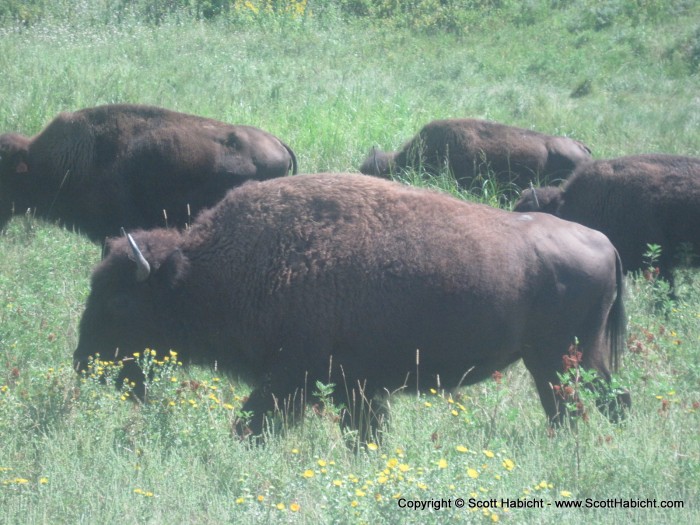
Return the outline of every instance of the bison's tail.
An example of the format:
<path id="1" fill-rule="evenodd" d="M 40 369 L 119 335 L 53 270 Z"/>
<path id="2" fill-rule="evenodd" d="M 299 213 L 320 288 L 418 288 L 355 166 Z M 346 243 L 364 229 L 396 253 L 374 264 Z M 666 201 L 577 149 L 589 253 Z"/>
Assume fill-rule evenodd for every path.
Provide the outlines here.
<path id="1" fill-rule="evenodd" d="M 626 332 L 627 319 L 624 304 L 624 278 L 620 256 L 616 250 L 616 266 L 617 294 L 608 317 L 606 331 L 610 349 L 610 366 L 612 372 L 617 372 L 619 365 L 620 357 L 624 349 Z"/>
<path id="2" fill-rule="evenodd" d="M 288 152 L 291 158 L 292 164 L 291 169 L 292 167 L 292 175 L 296 175 L 298 172 L 298 167 L 297 160 L 296 156 L 294 152 L 286 143 L 282 142 L 282 144 Z"/>

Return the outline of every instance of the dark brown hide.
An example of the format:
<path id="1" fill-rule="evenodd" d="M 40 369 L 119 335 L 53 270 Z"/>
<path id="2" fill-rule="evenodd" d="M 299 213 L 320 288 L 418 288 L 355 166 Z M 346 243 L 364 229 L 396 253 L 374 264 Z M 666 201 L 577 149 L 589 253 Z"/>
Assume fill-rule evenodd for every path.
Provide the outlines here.
<path id="1" fill-rule="evenodd" d="M 263 180 L 296 172 L 296 159 L 291 149 L 275 137 L 264 131 L 250 126 L 235 126 L 209 119 L 148 106 L 126 105 L 107 105 L 58 115 L 44 130 L 31 139 L 13 134 L 0 135 L 0 229 L 8 221 L 12 213 L 22 213 L 31 208 L 38 216 L 78 230 L 94 241 L 102 242 L 106 236 L 118 235 L 121 227 L 128 229 L 167 226 L 184 227 L 201 208 L 213 206 L 230 189 L 249 179 Z"/>
<path id="2" fill-rule="evenodd" d="M 475 176 L 494 173 L 502 186 L 510 190 L 526 188 L 531 181 L 543 181 L 567 177 L 578 164 L 591 158 L 589 149 L 580 142 L 565 137 L 551 136 L 529 130 L 477 119 L 451 119 L 433 121 L 422 128 L 416 136 L 404 145 L 400 151 L 388 153 L 373 150 L 361 166 L 360 171 L 365 174 L 387 177 L 390 173 L 409 168 L 422 168 L 434 174 L 448 166 L 461 186 L 469 188 Z"/>
<path id="3" fill-rule="evenodd" d="M 251 428 L 259 434 L 265 413 L 273 409 L 275 399 L 312 399 L 304 389 L 315 389 L 316 380 L 336 383 L 335 400 L 353 406 L 344 395 L 362 383 L 366 396 L 402 387 L 426 389 L 440 384 L 448 389 L 479 381 L 522 358 L 535 380 L 546 414 L 554 421 L 562 415 L 551 390 L 570 344 L 578 337 L 585 367 L 596 370 L 605 383 L 623 343 L 625 326 L 621 271 L 616 251 L 602 233 L 544 214 L 517 214 L 467 202 L 442 194 L 362 175 L 342 174 L 313 174 L 248 184 L 230 192 L 219 205 L 201 214 L 190 230 L 181 234 L 161 229 L 132 235 L 152 270 L 145 283 L 137 281 L 134 257 L 126 238 L 112 240 L 109 255 L 96 267 L 74 357 L 77 370 L 84 369 L 89 356 L 99 353 L 104 358 L 125 356 L 148 347 L 164 352 L 174 348 L 184 362 L 212 364 L 252 381 L 256 388 L 242 409 L 255 412 Z M 416 349 L 420 352 L 419 379 L 416 375 Z"/>
<path id="4" fill-rule="evenodd" d="M 672 281 L 672 270 L 679 265 L 700 265 L 700 158 L 656 154 L 623 157 L 610 160 L 598 160 L 581 167 L 559 188 L 549 187 L 525 191 L 515 207 L 516 211 L 546 211 L 564 219 L 577 222 L 605 233 L 618 250 L 626 270 L 633 271 L 643 269 L 645 265 L 644 256 L 648 244 L 658 244 L 663 248 L 659 264 L 662 275 Z M 691 243 L 692 253 L 680 248 L 683 243 Z M 688 257 L 678 258 L 681 252 Z"/>

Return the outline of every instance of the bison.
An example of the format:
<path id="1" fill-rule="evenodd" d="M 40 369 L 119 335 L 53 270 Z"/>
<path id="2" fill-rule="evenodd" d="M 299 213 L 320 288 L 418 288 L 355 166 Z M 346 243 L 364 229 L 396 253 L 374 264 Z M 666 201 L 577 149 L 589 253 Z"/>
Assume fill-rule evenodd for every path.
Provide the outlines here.
<path id="1" fill-rule="evenodd" d="M 302 408 L 287 399 L 312 401 L 315 381 L 337 384 L 337 399 L 347 407 L 353 407 L 353 392 L 365 400 L 380 392 L 402 388 L 457 387 L 481 381 L 521 358 L 535 380 L 543 408 L 552 423 L 560 420 L 564 411 L 553 391 L 570 345 L 578 338 L 582 365 L 596 371 L 600 380 L 594 387 L 610 393 L 608 382 L 624 342 L 625 324 L 621 269 L 617 253 L 604 234 L 545 214 L 519 214 L 466 202 L 444 194 L 358 174 L 308 174 L 245 185 L 228 193 L 217 206 L 203 212 L 186 232 L 159 229 L 110 240 L 108 256 L 95 268 L 74 354 L 75 370 L 86 371 L 91 357 L 99 354 L 102 360 L 127 360 L 122 376 L 130 379 L 143 396 L 143 376 L 129 356 L 148 347 L 162 356 L 175 349 L 183 362 L 217 365 L 219 371 L 235 372 L 256 386 L 242 409 L 254 413 L 248 427 L 255 434 L 261 434 L 265 414 L 280 406 L 292 415 Z M 629 394 L 618 394 L 619 402 L 629 406 Z"/>
<path id="2" fill-rule="evenodd" d="M 524 191 L 515 207 L 515 211 L 544 211 L 567 220 L 574 221 L 605 233 L 618 250 L 626 270 L 635 271 L 646 268 L 645 254 L 648 244 L 660 245 L 662 250 L 659 262 L 660 274 L 673 285 L 673 269 L 679 265 L 700 265 L 700 170 L 700 158 L 655 154 L 629 156 L 608 160 L 597 160 L 581 167 L 560 187 L 546 187 Z"/>
<path id="3" fill-rule="evenodd" d="M 215 205 L 229 189 L 249 179 L 264 180 L 297 172 L 296 156 L 289 147 L 271 134 L 251 126 L 236 126 L 197 116 L 179 113 L 156 107 L 136 105 L 106 105 L 58 115 L 43 131 L 31 138 L 15 134 L 0 135 L 0 229 L 6 225 L 13 213 L 24 213 L 31 208 L 37 216 L 78 230 L 97 242 L 118 234 L 121 227 L 147 229 L 163 225 L 183 227 L 198 210 Z"/>
<path id="4" fill-rule="evenodd" d="M 592 158 L 588 147 L 578 141 L 565 137 L 553 136 L 489 121 L 474 119 L 435 120 L 423 127 L 417 135 L 405 144 L 400 151 L 387 153 L 373 149 L 359 169 L 364 174 L 387 177 L 392 173 L 407 168 L 422 168 L 434 174 L 446 167 L 452 172 L 460 185 L 468 189 L 475 177 L 492 172 L 508 193 L 525 188 L 532 181 L 541 181 L 567 177 L 577 165 Z"/>

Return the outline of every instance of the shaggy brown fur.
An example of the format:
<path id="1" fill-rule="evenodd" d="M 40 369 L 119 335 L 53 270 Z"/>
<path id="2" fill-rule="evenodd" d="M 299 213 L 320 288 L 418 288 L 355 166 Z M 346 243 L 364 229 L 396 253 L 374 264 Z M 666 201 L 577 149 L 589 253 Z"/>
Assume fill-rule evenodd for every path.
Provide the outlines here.
<path id="1" fill-rule="evenodd" d="M 14 134 L 0 135 L 0 229 L 10 219 L 12 212 L 23 213 L 30 208 L 40 217 L 77 229 L 95 241 L 103 241 L 106 236 L 118 235 L 120 228 L 149 228 L 166 225 L 163 210 L 167 211 L 167 225 L 183 227 L 200 209 L 211 206 L 220 200 L 229 189 L 249 179 L 263 180 L 296 172 L 296 159 L 291 149 L 269 133 L 250 126 L 234 126 L 213 120 L 154 107 L 131 105 L 107 105 L 58 115 L 44 130 L 31 139 Z"/>
<path id="2" fill-rule="evenodd" d="M 663 276 L 672 281 L 672 270 L 679 265 L 700 265 L 700 158 L 656 154 L 624 157 L 610 160 L 599 160 L 581 167 L 559 188 L 549 187 L 525 191 L 515 207 L 516 211 L 544 211 L 598 230 L 606 234 L 618 250 L 626 270 L 635 271 L 645 268 L 644 254 L 647 250 L 647 244 L 658 244 L 663 248 L 659 266 Z M 683 249 L 684 260 L 678 258 L 682 243 L 691 243 L 693 250 L 689 253 Z"/>
<path id="3" fill-rule="evenodd" d="M 553 136 L 489 121 L 473 119 L 451 119 L 433 121 L 422 128 L 418 134 L 404 145 L 400 151 L 388 153 L 373 150 L 359 169 L 364 174 L 387 177 L 390 173 L 409 168 L 422 168 L 429 172 L 435 173 L 448 166 L 461 186 L 469 188 L 475 176 L 493 172 L 501 185 L 509 189 L 525 189 L 531 181 L 542 181 L 567 177 L 578 164 L 591 158 L 590 151 L 584 144 L 569 138 Z"/>
<path id="4" fill-rule="evenodd" d="M 610 379 L 609 368 L 622 348 L 625 327 L 619 259 L 610 242 L 599 232 L 543 214 L 528 215 L 512 213 L 375 178 L 349 174 L 313 174 L 247 184 L 230 192 L 219 205 L 201 214 L 191 228 L 183 233 L 161 230 L 133 234 L 151 270 L 146 282 L 137 282 L 135 258 L 125 238 L 112 240 L 109 254 L 95 270 L 74 358 L 77 370 L 84 369 L 90 355 L 126 357 L 147 347 L 164 352 L 175 348 L 184 362 L 217 363 L 219 369 L 242 375 L 257 386 L 242 409 L 253 412 L 252 431 L 261 432 L 264 415 L 292 395 L 312 402 L 307 390 L 319 381 L 336 383 L 335 400 L 352 408 L 353 400 L 344 396 L 360 385 L 368 398 L 386 389 L 443 387 L 452 388 L 479 381 L 522 358 L 535 380 L 546 414 L 554 421 L 562 415 L 550 386 L 557 383 L 563 357 L 576 336 L 583 354 L 583 365 L 599 372 L 602 384 Z M 416 349 L 420 352 L 419 378 L 416 374 Z M 131 379 L 142 377 L 130 367 Z"/>

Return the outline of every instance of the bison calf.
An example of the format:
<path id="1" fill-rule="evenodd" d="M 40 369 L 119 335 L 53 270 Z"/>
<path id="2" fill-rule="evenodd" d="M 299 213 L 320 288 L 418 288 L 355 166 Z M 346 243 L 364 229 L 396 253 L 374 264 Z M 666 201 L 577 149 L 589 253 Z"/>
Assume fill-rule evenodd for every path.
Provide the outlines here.
<path id="1" fill-rule="evenodd" d="M 235 126 L 209 119 L 154 107 L 134 105 L 107 105 L 58 115 L 42 132 L 32 138 L 11 134 L 0 135 L 0 230 L 9 220 L 14 212 L 23 214 L 30 208 L 38 216 L 78 230 L 94 241 L 103 242 L 106 236 L 117 235 L 121 227 L 146 229 L 164 225 L 182 227 L 201 209 L 212 206 L 222 198 L 229 189 L 249 179 L 263 180 L 296 172 L 296 159 L 292 150 L 277 138 L 262 130 L 247 126 Z"/>
<path id="2" fill-rule="evenodd" d="M 422 168 L 434 174 L 447 167 L 454 175 L 460 185 L 469 189 L 474 177 L 492 172 L 500 185 L 508 191 L 527 187 L 530 182 L 567 177 L 580 162 L 590 159 L 590 150 L 583 144 L 570 138 L 553 136 L 489 121 L 473 119 L 450 119 L 433 121 L 422 128 L 418 134 L 404 145 L 400 151 L 388 153 L 373 150 L 359 169 L 364 174 L 387 177 L 392 172 L 408 168 Z"/>
<path id="3" fill-rule="evenodd" d="M 563 414 L 552 389 L 570 345 L 578 337 L 584 366 L 597 371 L 604 386 L 623 346 L 625 325 L 621 270 L 616 250 L 602 233 L 544 214 L 516 214 L 380 179 L 350 174 L 313 174 L 247 184 L 230 192 L 217 206 L 202 213 L 188 231 L 155 230 L 111 240 L 109 254 L 95 269 L 74 357 L 76 370 L 85 370 L 89 357 L 99 353 L 103 359 L 124 358 L 147 347 L 162 353 L 175 349 L 182 361 L 209 364 L 245 377 L 256 386 L 242 410 L 254 412 L 250 427 L 255 434 L 261 433 L 265 414 L 293 399 L 313 400 L 306 387 L 313 389 L 317 381 L 336 383 L 336 400 L 352 408 L 354 388 L 359 398 L 404 387 L 426 389 L 438 384 L 451 388 L 480 381 L 521 358 L 533 376 L 546 413 L 553 422 Z M 131 380 L 143 377 L 130 365 Z M 418 374 L 416 368 L 416 350 L 421 353 Z"/>
<path id="4" fill-rule="evenodd" d="M 700 158 L 656 154 L 623 157 L 610 160 L 598 160 L 582 166 L 560 187 L 547 187 L 524 191 L 515 207 L 515 211 L 544 211 L 570 221 L 574 221 L 605 233 L 618 250 L 626 270 L 633 271 L 644 269 L 645 263 L 644 256 L 648 244 L 658 244 L 663 248 L 659 262 L 660 273 L 673 284 L 673 269 L 679 265 L 700 265 Z"/>

